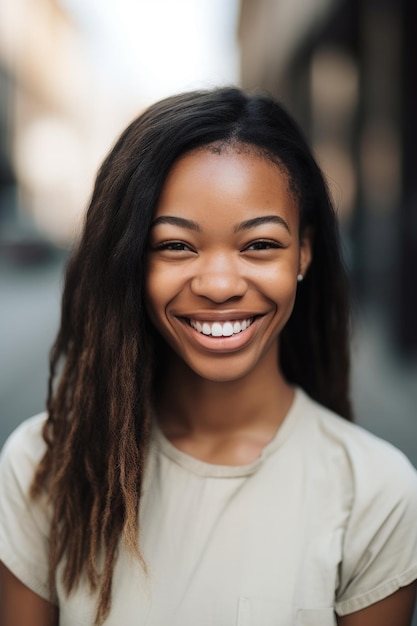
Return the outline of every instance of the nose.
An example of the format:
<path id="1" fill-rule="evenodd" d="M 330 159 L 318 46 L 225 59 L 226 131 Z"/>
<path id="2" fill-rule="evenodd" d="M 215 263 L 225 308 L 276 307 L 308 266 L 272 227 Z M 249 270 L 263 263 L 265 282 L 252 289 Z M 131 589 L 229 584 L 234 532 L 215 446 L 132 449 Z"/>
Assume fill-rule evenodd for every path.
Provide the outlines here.
<path id="1" fill-rule="evenodd" d="M 239 264 L 225 255 L 219 253 L 214 255 L 209 258 L 201 259 L 201 264 L 192 278 L 190 283 L 192 294 L 209 299 L 214 302 L 218 303 L 222 303 L 232 299 L 240 298 L 244 296 L 248 288 L 247 282 L 239 269 Z"/>

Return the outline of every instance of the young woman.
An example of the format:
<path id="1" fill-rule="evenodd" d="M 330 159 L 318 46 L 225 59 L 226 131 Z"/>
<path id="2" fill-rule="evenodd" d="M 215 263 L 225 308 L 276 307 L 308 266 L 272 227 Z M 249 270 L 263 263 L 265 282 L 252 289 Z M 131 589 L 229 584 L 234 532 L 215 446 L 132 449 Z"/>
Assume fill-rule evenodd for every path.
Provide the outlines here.
<path id="1" fill-rule="evenodd" d="M 68 266 L 60 329 L 52 354 L 47 412 L 20 425 L 3 450 L 0 473 L 1 626 L 143 626 L 331 626 L 409 626 L 413 609 L 417 571 L 417 483 L 415 471 L 400 452 L 350 422 L 347 291 L 334 214 L 320 171 L 292 119 L 269 97 L 246 95 L 235 88 L 176 95 L 152 106 L 125 130 L 98 174 L 81 241 Z"/>

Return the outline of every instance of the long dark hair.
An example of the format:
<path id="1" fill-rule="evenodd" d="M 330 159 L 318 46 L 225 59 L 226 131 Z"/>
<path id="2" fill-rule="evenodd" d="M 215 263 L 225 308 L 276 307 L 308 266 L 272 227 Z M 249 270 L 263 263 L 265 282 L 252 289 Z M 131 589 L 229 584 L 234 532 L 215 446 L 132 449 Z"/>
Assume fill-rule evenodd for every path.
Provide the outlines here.
<path id="1" fill-rule="evenodd" d="M 96 624 L 102 623 L 110 611 L 112 574 L 120 539 L 140 558 L 138 543 L 138 514 L 149 436 L 149 410 L 154 362 L 155 342 L 143 302 L 148 234 L 154 210 L 168 171 L 179 156 L 195 148 L 215 143 L 251 145 L 285 169 L 299 204 L 301 234 L 308 227 L 313 234 L 313 259 L 306 278 L 299 288 L 293 315 L 282 333 L 280 354 L 282 370 L 288 380 L 304 388 L 313 398 L 349 419 L 351 415 L 348 393 L 349 363 L 348 331 L 349 319 L 346 278 L 340 252 L 336 219 L 322 174 L 295 123 L 280 105 L 265 95 L 250 96 L 233 87 L 211 91 L 193 92 L 171 97 L 151 106 L 125 130 L 99 170 L 85 224 L 83 235 L 68 265 L 63 300 L 61 326 L 51 354 L 47 420 L 43 432 L 48 448 L 31 485 L 34 498 L 46 487 L 52 504 L 50 579 L 51 589 L 59 562 L 65 557 L 63 580 L 67 593 L 75 588 L 85 572 L 92 591 L 99 590 Z M 102 571 L 97 570 L 97 556 L 100 551 L 105 556 Z"/>

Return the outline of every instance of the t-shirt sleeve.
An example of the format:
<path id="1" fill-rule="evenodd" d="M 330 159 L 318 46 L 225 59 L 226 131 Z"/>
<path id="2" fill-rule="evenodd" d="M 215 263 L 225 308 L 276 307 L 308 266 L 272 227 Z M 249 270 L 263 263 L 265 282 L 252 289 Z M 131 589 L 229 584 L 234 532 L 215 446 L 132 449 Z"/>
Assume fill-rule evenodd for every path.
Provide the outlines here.
<path id="1" fill-rule="evenodd" d="M 37 464 L 45 452 L 45 444 L 40 433 L 46 415 L 42 414 L 28 420 L 18 427 L 5 444 L 0 456 L 0 559 L 9 570 L 30 589 L 45 599 L 49 599 L 48 584 L 48 554 L 49 518 L 46 498 L 42 496 L 34 501 L 29 498 L 29 490 Z"/>
<path id="2" fill-rule="evenodd" d="M 360 610 L 388 596 L 417 579 L 417 473 L 403 454 L 385 442 L 381 442 L 381 448 L 375 456 L 362 455 L 361 462 L 353 464 L 352 472 L 355 486 L 351 512 L 345 536 L 339 584 L 335 607 L 337 614 L 344 615 Z"/>

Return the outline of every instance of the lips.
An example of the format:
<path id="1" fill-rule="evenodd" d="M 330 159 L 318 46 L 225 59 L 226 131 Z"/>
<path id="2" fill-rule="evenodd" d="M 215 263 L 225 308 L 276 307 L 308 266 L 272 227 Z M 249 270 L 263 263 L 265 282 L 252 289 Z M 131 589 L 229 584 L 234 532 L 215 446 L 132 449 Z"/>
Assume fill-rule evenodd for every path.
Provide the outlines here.
<path id="1" fill-rule="evenodd" d="M 250 318 L 238 320 L 218 321 L 203 321 L 190 319 L 189 322 L 190 326 L 195 329 L 199 333 L 207 336 L 218 337 L 229 337 L 240 333 L 248 328 L 253 322 L 255 318 L 251 317 Z"/>

